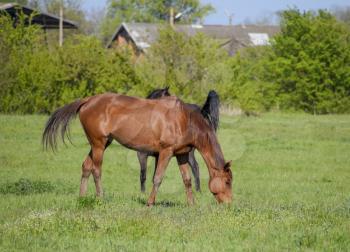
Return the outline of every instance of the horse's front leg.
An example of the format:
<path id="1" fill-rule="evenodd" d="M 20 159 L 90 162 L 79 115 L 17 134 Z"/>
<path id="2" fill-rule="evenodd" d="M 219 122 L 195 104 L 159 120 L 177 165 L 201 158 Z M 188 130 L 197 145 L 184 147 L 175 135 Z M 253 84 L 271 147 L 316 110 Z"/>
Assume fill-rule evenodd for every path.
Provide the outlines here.
<path id="1" fill-rule="evenodd" d="M 157 192 L 161 183 L 166 169 L 170 160 L 173 155 L 173 152 L 171 148 L 160 151 L 159 153 L 156 170 L 154 175 L 153 182 L 153 188 L 148 200 L 147 205 L 150 206 L 154 205 Z"/>
<path id="2" fill-rule="evenodd" d="M 187 198 L 188 204 L 193 206 L 194 202 L 192 190 L 191 181 L 191 175 L 190 175 L 188 163 L 189 159 L 189 155 L 187 154 L 182 154 L 184 155 L 180 155 L 176 156 L 177 160 L 180 170 L 183 180 L 185 187 Z"/>

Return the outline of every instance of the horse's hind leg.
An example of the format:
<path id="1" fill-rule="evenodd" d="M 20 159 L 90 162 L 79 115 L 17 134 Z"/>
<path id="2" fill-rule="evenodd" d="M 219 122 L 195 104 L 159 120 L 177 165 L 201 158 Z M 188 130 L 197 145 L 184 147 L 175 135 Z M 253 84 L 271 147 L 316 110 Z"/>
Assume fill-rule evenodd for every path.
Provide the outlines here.
<path id="1" fill-rule="evenodd" d="M 89 177 L 92 171 L 93 162 L 92 161 L 92 152 L 91 149 L 88 155 L 82 165 L 82 173 L 80 189 L 80 196 L 84 196 L 86 194 L 88 182 Z"/>
<path id="2" fill-rule="evenodd" d="M 93 173 L 96 189 L 96 193 L 97 197 L 102 195 L 101 176 L 101 169 L 103 154 L 105 149 L 109 146 L 112 141 L 111 139 L 108 139 L 105 144 L 103 141 L 102 144 L 92 144 L 92 148 L 89 153 L 82 165 L 82 173 L 80 189 L 80 196 L 85 196 L 87 190 L 88 182 L 89 177 L 91 173 Z"/>
<path id="3" fill-rule="evenodd" d="M 99 197 L 103 195 L 102 185 L 101 183 L 102 167 L 103 155 L 106 148 L 111 144 L 112 140 L 113 139 L 107 138 L 109 139 L 105 139 L 105 141 L 101 141 L 92 145 L 92 161 L 93 165 L 92 172 L 94 179 L 96 190 L 96 196 Z"/>
<path id="4" fill-rule="evenodd" d="M 197 162 L 195 158 L 194 152 L 194 148 L 189 154 L 188 162 L 191 167 L 192 172 L 195 179 L 195 185 L 196 191 L 201 191 L 200 184 L 200 180 L 199 167 Z"/>
<path id="5" fill-rule="evenodd" d="M 92 172 L 93 175 L 96 188 L 96 193 L 97 197 L 102 195 L 101 176 L 101 170 L 103 154 L 105 148 L 98 147 L 93 145 L 91 150 L 83 163 L 82 168 L 82 173 L 80 189 L 80 196 L 85 196 L 87 190 L 88 182 L 89 177 Z"/>
<path id="6" fill-rule="evenodd" d="M 147 169 L 147 165 L 148 153 L 142 152 L 137 152 L 137 156 L 140 164 L 140 176 L 141 192 L 145 192 L 145 185 Z"/>

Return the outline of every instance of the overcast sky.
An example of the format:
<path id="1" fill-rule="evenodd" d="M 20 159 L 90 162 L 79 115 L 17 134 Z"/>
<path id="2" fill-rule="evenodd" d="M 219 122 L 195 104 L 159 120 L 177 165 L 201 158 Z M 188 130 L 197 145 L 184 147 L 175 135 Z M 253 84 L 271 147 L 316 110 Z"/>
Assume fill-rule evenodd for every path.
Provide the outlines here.
<path id="1" fill-rule="evenodd" d="M 228 24 L 228 19 L 227 15 L 233 14 L 233 23 L 241 23 L 249 21 L 257 21 L 265 18 L 272 19 L 275 12 L 290 7 L 296 7 L 303 10 L 329 9 L 338 6 L 350 6 L 350 0 L 283 0 L 281 1 L 275 0 L 217 0 L 202 0 L 202 3 L 209 3 L 213 5 L 216 10 L 216 12 L 207 17 L 204 21 L 205 24 Z M 82 0 L 85 9 L 89 11 L 95 9 L 103 9 L 106 4 L 106 0 Z"/>

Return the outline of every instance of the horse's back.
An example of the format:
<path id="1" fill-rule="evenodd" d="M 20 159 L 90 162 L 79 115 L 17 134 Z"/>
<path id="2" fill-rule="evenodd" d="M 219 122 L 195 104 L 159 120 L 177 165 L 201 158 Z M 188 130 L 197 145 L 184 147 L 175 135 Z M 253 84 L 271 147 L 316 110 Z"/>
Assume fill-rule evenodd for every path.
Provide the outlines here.
<path id="1" fill-rule="evenodd" d="M 187 127 L 186 116 L 184 113 L 183 103 L 177 97 L 171 96 L 155 100 L 151 100 L 111 93 L 92 96 L 82 108 L 80 114 L 80 119 L 87 135 L 94 135 L 102 138 L 111 136 L 122 144 L 132 149 L 141 150 L 157 151 L 164 146 L 174 145 L 178 140 L 178 136 L 182 136 Z"/>
<path id="2" fill-rule="evenodd" d="M 139 106 L 147 106 L 145 107 L 152 106 L 163 107 L 169 109 L 174 109 L 179 106 L 183 102 L 175 96 L 166 96 L 159 99 L 148 99 L 130 96 L 114 93 L 104 93 L 87 98 L 88 102 L 85 106 L 84 104 L 85 109 L 90 108 L 98 109 L 96 107 L 115 106 L 113 107 L 121 106 L 126 108 L 132 109 Z"/>

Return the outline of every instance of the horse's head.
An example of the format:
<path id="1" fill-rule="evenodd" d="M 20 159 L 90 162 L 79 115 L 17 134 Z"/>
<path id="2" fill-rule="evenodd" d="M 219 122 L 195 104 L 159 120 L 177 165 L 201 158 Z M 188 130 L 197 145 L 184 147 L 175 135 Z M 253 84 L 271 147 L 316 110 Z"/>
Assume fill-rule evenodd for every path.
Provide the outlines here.
<path id="1" fill-rule="evenodd" d="M 231 166 L 231 161 L 230 161 L 225 164 L 223 168 L 215 171 L 209 182 L 209 188 L 219 203 L 231 203 L 232 201 L 232 173 L 230 168 Z"/>

